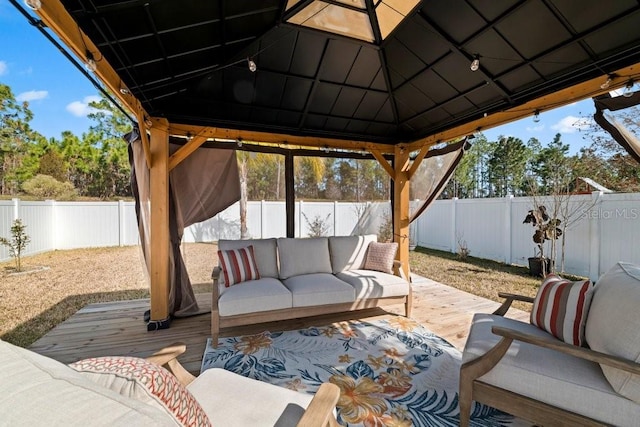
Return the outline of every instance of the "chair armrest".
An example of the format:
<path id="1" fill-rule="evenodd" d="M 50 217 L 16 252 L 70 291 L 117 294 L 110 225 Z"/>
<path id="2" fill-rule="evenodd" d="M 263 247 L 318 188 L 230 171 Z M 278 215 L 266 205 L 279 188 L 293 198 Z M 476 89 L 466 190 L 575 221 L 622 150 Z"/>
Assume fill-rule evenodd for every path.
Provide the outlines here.
<path id="1" fill-rule="evenodd" d="M 166 347 L 146 358 L 146 360 L 163 367 L 170 371 L 178 380 L 181 383 L 186 386 L 196 378 L 190 373 L 178 362 L 177 357 L 186 351 L 186 344 L 179 342 Z"/>
<path id="2" fill-rule="evenodd" d="M 496 315 L 504 316 L 512 305 L 513 301 L 519 301 L 532 303 L 534 302 L 534 298 L 526 296 L 502 292 L 498 294 L 500 298 L 505 298 L 505 300 L 502 304 L 497 310 L 492 313 Z"/>
<path id="3" fill-rule="evenodd" d="M 394 275 L 398 276 L 404 279 L 405 280 L 409 281 L 409 280 L 406 276 L 402 267 L 403 263 L 402 262 L 398 260 L 394 260 L 393 265 L 393 267 Z"/>
<path id="4" fill-rule="evenodd" d="M 334 384 L 330 383 L 323 383 L 318 390 L 297 425 L 299 427 L 324 427 L 326 426 L 335 427 L 339 426 L 333 412 L 334 411 L 340 395 L 340 388 Z"/>
<path id="5" fill-rule="evenodd" d="M 603 364 L 635 374 L 640 376 L 640 364 L 623 358 L 606 354 L 582 347 L 572 345 L 551 337 L 542 337 L 528 334 L 515 330 L 509 328 L 494 326 L 491 331 L 495 334 L 511 340 L 515 340 L 554 350 L 583 359 L 601 364 Z"/>
<path id="6" fill-rule="evenodd" d="M 215 284 L 219 279 L 219 277 L 222 271 L 220 266 L 215 266 L 213 269 L 212 274 L 211 276 Z"/>

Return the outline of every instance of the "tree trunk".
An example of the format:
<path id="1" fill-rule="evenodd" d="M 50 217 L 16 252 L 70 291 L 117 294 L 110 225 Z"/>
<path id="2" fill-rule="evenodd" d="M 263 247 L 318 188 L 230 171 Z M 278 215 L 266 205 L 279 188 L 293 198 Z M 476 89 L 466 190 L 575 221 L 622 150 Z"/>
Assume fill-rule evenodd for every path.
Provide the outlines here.
<path id="1" fill-rule="evenodd" d="M 242 240 L 248 238 L 247 225 L 247 179 L 248 175 L 247 170 L 247 160 L 242 153 L 239 163 L 240 169 L 239 173 L 240 183 L 240 236 Z"/>

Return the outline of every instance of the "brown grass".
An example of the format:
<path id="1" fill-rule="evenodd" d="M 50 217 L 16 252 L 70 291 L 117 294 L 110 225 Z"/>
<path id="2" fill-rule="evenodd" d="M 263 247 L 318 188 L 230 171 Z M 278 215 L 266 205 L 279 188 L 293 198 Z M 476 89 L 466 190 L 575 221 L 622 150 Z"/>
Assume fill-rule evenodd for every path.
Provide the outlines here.
<path id="1" fill-rule="evenodd" d="M 116 247 L 59 251 L 54 251 L 22 259 L 25 270 L 37 266 L 48 266 L 48 270 L 19 275 L 7 275 L 14 262 L 0 263 L 0 338 L 24 347 L 30 345 L 64 320 L 89 303 L 148 298 L 148 288 L 143 271 L 141 254 L 138 247 Z M 527 275 L 527 269 L 471 257 L 459 261 L 456 254 L 420 248 L 409 255 L 412 272 L 489 299 L 499 301 L 498 292 L 506 292 L 535 296 L 540 280 Z M 210 274 L 216 257 L 216 244 L 183 244 L 183 255 L 196 292 L 210 292 L 211 284 Z M 518 308 L 528 310 L 529 306 L 520 304 Z"/>
<path id="2" fill-rule="evenodd" d="M 24 347 L 28 346 L 87 304 L 91 303 L 144 298 L 148 297 L 148 287 L 143 271 L 141 251 L 138 247 L 113 247 L 105 248 L 54 251 L 23 258 L 23 269 L 27 270 L 37 266 L 48 266 L 49 270 L 17 275 L 8 275 L 8 271 L 15 265 L 11 262 L 0 263 L 0 338 Z M 183 254 L 196 292 L 210 291 L 211 283 L 210 276 L 217 247 L 212 244 L 183 244 Z"/>

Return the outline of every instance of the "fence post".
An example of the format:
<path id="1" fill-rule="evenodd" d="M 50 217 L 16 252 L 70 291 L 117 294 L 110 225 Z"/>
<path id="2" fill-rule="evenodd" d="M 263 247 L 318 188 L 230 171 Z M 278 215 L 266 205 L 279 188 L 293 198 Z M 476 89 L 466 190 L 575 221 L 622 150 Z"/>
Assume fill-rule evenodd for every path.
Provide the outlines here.
<path id="1" fill-rule="evenodd" d="M 13 203 L 13 221 L 14 221 L 20 218 L 19 211 L 20 203 L 20 199 L 18 198 L 14 198 L 12 199 Z"/>
<path id="2" fill-rule="evenodd" d="M 457 204 L 458 198 L 454 196 L 451 200 L 451 248 L 450 253 L 456 253 L 457 249 L 457 241 L 456 237 L 457 233 L 457 223 L 456 219 L 457 215 Z"/>
<path id="3" fill-rule="evenodd" d="M 303 200 L 299 200 L 298 205 L 299 205 L 299 209 L 298 228 L 298 237 L 300 238 L 304 237 L 302 235 L 302 230 L 303 230 L 302 226 L 303 222 Z"/>
<path id="4" fill-rule="evenodd" d="M 265 209 L 265 200 L 261 200 L 260 205 L 260 237 L 261 239 L 265 238 L 265 232 L 264 234 L 265 228 L 265 214 L 266 216 Z"/>
<path id="5" fill-rule="evenodd" d="M 601 231 L 600 222 L 602 198 L 603 192 L 599 191 L 593 191 L 591 195 L 593 203 L 589 217 L 589 234 L 590 248 L 589 271 L 589 279 L 594 282 L 598 280 L 600 271 L 600 243 Z"/>
<path id="6" fill-rule="evenodd" d="M 505 232 L 504 241 L 504 260 L 505 264 L 510 265 L 512 262 L 512 247 L 511 243 L 512 223 L 512 207 L 513 195 L 507 195 L 505 199 L 504 220 L 504 234 Z"/>
<path id="7" fill-rule="evenodd" d="M 121 247 L 125 245 L 126 237 L 126 222 L 124 202 L 123 200 L 118 200 L 118 219 L 119 241 L 119 246 Z"/>
<path id="8" fill-rule="evenodd" d="M 46 200 L 51 207 L 50 212 L 51 210 L 50 225 L 51 230 L 50 234 L 51 244 L 51 249 L 54 250 L 58 249 L 57 223 L 56 202 L 55 200 Z"/>
<path id="9" fill-rule="evenodd" d="M 334 219 L 333 224 L 333 236 L 336 236 L 336 232 L 338 223 L 338 218 L 337 214 L 338 206 L 338 202 L 336 201 L 334 201 L 333 206 L 333 215 Z"/>

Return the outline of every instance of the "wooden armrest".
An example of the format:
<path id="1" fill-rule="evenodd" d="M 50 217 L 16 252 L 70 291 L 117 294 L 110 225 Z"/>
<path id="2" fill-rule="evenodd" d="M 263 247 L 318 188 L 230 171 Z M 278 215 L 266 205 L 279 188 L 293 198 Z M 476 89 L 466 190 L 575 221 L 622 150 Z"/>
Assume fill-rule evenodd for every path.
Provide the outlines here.
<path id="1" fill-rule="evenodd" d="M 179 382 L 186 386 L 196 378 L 190 373 L 178 362 L 177 357 L 186 351 L 186 344 L 179 342 L 166 347 L 146 358 L 146 360 L 158 365 L 162 366 L 168 370 L 177 378 Z"/>
<path id="2" fill-rule="evenodd" d="M 513 301 L 519 301 L 533 303 L 535 299 L 531 297 L 520 295 L 500 292 L 498 295 L 502 298 L 505 298 L 505 300 L 502 304 L 497 310 L 492 313 L 496 315 L 504 316 L 512 305 Z"/>
<path id="3" fill-rule="evenodd" d="M 394 260 L 393 265 L 394 274 L 404 279 L 405 280 L 409 281 L 409 280 L 406 276 L 402 267 L 403 263 L 399 260 Z"/>
<path id="4" fill-rule="evenodd" d="M 495 334 L 511 340 L 515 340 L 562 352 L 563 353 L 601 364 L 603 364 L 635 374 L 640 376 L 640 364 L 634 362 L 623 358 L 606 354 L 582 347 L 575 346 L 556 339 L 551 336 L 547 337 L 543 337 L 532 335 L 508 328 L 502 327 L 494 326 L 491 331 Z"/>
<path id="5" fill-rule="evenodd" d="M 214 281 L 214 283 L 218 281 L 222 270 L 220 266 L 215 266 L 213 269 L 212 274 L 211 276 Z"/>
<path id="6" fill-rule="evenodd" d="M 340 388 L 334 384 L 330 383 L 323 383 L 318 390 L 297 425 L 299 427 L 323 427 L 327 426 L 334 427 L 338 426 L 337 421 L 333 413 L 340 395 Z"/>

